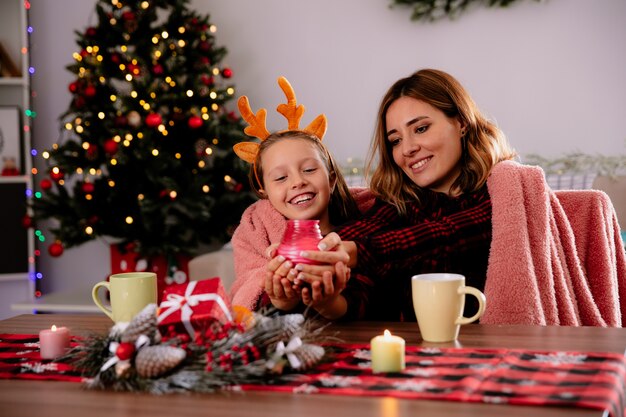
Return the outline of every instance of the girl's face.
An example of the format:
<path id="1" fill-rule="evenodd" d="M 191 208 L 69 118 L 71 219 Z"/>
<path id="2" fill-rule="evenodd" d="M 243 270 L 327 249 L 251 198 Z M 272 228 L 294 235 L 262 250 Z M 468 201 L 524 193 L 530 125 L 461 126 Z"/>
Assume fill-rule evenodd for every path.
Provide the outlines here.
<path id="1" fill-rule="evenodd" d="M 288 219 L 308 220 L 315 219 L 320 220 L 320 228 L 327 231 L 330 227 L 328 209 L 331 193 L 331 189 L 334 185 L 329 177 L 329 173 L 321 156 L 314 144 L 302 139 L 284 139 L 266 148 L 261 156 L 261 162 L 263 169 L 263 177 L 264 189 L 271 204 L 284 216 Z"/>
<path id="2" fill-rule="evenodd" d="M 392 103 L 387 110 L 386 117 L 387 139 L 391 143 L 393 160 L 414 183 L 420 187 L 447 194 L 451 192 L 450 187 L 460 174 L 460 168 L 462 152 L 461 140 L 463 127 L 457 118 L 449 118 L 440 110 L 422 101 L 408 97 L 401 97 Z"/>

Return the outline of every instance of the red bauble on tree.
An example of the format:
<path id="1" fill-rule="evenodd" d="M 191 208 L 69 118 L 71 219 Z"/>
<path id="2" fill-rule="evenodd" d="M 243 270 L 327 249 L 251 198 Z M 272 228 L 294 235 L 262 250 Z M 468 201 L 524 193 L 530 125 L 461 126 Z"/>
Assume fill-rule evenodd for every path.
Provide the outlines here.
<path id="1" fill-rule="evenodd" d="M 79 87 L 79 83 L 77 81 L 73 81 L 75 82 L 70 83 L 68 87 L 69 91 L 73 93 L 75 93 L 77 92 Z"/>
<path id="2" fill-rule="evenodd" d="M 62 255 L 64 250 L 63 245 L 58 241 L 53 243 L 48 247 L 48 253 L 53 257 L 58 257 Z"/>
<path id="3" fill-rule="evenodd" d="M 86 97 L 91 98 L 95 96 L 97 92 L 96 88 L 92 85 L 88 85 L 84 90 L 84 94 Z"/>
<path id="4" fill-rule="evenodd" d="M 140 75 L 140 68 L 138 65 L 134 64 L 128 64 L 127 68 L 130 74 L 134 75 L 132 76 L 136 76 Z"/>
<path id="5" fill-rule="evenodd" d="M 58 182 L 64 178 L 64 173 L 59 169 L 55 170 L 53 170 L 50 172 L 50 176 L 53 181 Z"/>
<path id="6" fill-rule="evenodd" d="M 114 141 L 116 140 L 111 139 L 107 139 L 104 143 L 103 146 L 104 150 L 108 155 L 112 155 L 116 153 L 118 149 L 118 143 Z"/>
<path id="7" fill-rule="evenodd" d="M 27 214 L 22 217 L 22 226 L 27 229 L 33 227 L 33 218 Z"/>
<path id="8" fill-rule="evenodd" d="M 164 69 L 162 65 L 158 64 L 157 64 L 153 66 L 152 69 L 153 74 L 157 75 L 161 75 L 164 73 Z"/>
<path id="9" fill-rule="evenodd" d="M 224 68 L 222 71 L 222 76 L 225 78 L 231 78 L 233 74 L 231 69 L 229 68 Z"/>
<path id="10" fill-rule="evenodd" d="M 90 27 L 85 31 L 85 35 L 88 37 L 95 37 L 97 33 L 97 32 L 96 28 L 92 27 Z"/>
<path id="11" fill-rule="evenodd" d="M 214 84 L 214 79 L 213 77 L 206 74 L 202 74 L 200 80 L 203 84 L 208 86 Z"/>
<path id="12" fill-rule="evenodd" d="M 90 182 L 84 182 L 81 186 L 81 190 L 86 194 L 90 194 L 94 192 L 95 188 L 94 184 Z"/>
<path id="13" fill-rule="evenodd" d="M 49 190 L 52 186 L 52 181 L 51 181 L 48 179 L 43 179 L 40 183 L 40 188 L 45 191 Z"/>
<path id="14" fill-rule="evenodd" d="M 203 121 L 201 117 L 197 116 L 191 116 L 188 120 L 188 126 L 193 129 L 196 129 L 201 127 L 203 123 Z"/>
<path id="15" fill-rule="evenodd" d="M 145 122 L 147 126 L 151 127 L 155 127 L 159 126 L 162 122 L 162 117 L 157 113 L 150 113 L 150 114 L 146 116 Z"/>

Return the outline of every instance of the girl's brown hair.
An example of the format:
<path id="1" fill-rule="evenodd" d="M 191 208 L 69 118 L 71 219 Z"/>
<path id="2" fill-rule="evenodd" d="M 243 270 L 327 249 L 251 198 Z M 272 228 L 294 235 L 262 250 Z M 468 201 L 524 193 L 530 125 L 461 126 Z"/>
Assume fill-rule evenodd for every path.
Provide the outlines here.
<path id="1" fill-rule="evenodd" d="M 376 128 L 366 165 L 366 172 L 372 172 L 370 187 L 374 195 L 396 207 L 400 213 L 405 214 L 407 202 L 423 200 L 424 191 L 411 180 L 407 178 L 402 170 L 393 160 L 391 144 L 387 139 L 386 114 L 391 104 L 401 97 L 410 97 L 429 104 L 443 112 L 447 117 L 456 118 L 466 127 L 465 135 L 461 138 L 462 150 L 461 173 L 451 188 L 465 192 L 472 192 L 481 188 L 486 182 L 494 165 L 504 160 L 513 159 L 516 155 L 500 129 L 492 122 L 482 115 L 468 93 L 456 79 L 443 71 L 431 69 L 424 69 L 394 83 L 382 99 L 378 112 Z"/>
<path id="2" fill-rule="evenodd" d="M 265 194 L 262 190 L 264 186 L 263 181 L 263 168 L 261 162 L 261 157 L 264 151 L 274 144 L 283 140 L 303 140 L 312 143 L 318 151 L 324 163 L 329 175 L 330 179 L 335 179 L 335 185 L 330 197 L 329 206 L 329 220 L 332 225 L 338 225 L 360 214 L 357 204 L 350 191 L 338 165 L 324 144 L 315 136 L 300 130 L 286 131 L 271 134 L 263 141 L 260 144 L 255 163 L 250 167 L 249 180 L 252 188 L 260 198 L 266 198 Z"/>

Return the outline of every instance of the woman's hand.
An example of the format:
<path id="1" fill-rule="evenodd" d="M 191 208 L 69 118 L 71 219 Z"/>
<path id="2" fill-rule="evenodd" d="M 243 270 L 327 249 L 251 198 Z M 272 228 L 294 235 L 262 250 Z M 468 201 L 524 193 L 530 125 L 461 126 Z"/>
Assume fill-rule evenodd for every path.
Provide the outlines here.
<path id="1" fill-rule="evenodd" d="M 357 263 L 357 248 L 355 243 L 351 241 L 342 241 L 338 234 L 332 232 L 323 238 L 318 245 L 321 251 L 305 251 L 300 255 L 304 257 L 324 264 L 334 264 L 338 262 L 343 262 L 349 267 L 355 267 Z"/>

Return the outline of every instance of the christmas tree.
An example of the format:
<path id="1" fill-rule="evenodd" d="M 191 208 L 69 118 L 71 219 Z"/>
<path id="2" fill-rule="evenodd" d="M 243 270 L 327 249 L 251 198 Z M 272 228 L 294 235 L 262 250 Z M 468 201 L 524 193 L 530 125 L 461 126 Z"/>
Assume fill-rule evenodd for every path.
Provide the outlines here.
<path id="1" fill-rule="evenodd" d="M 46 177 L 38 182 L 41 190 L 33 201 L 35 218 L 56 220 L 50 230 L 56 239 L 48 249 L 52 255 L 59 256 L 65 247 L 76 246 L 99 237 L 109 236 L 121 241 L 120 246 L 145 256 L 181 254 L 193 254 L 200 244 L 223 243 L 228 240 L 244 209 L 255 200 L 246 181 L 248 168 L 231 150 L 234 144 L 244 139 L 242 120 L 225 106 L 234 98 L 235 88 L 227 83 L 232 74 L 231 68 L 219 66 L 227 50 L 214 44 L 215 27 L 208 18 L 188 9 L 188 0 L 99 0 L 96 5 L 98 24 L 76 34 L 79 51 L 74 54 L 74 62 L 67 67 L 77 77 L 68 87 L 73 96 L 69 108 L 61 117 L 61 139 L 53 148 L 42 153 L 47 165 Z"/>

